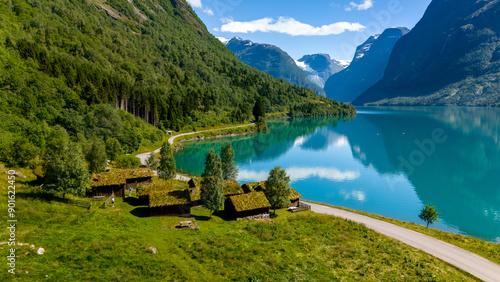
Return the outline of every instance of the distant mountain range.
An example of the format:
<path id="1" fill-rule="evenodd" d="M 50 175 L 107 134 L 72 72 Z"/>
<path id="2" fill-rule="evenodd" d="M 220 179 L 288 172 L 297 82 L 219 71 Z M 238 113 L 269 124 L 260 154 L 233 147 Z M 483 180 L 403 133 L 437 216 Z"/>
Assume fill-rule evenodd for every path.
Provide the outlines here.
<path id="1" fill-rule="evenodd" d="M 364 43 L 357 47 L 354 57 L 350 65 L 345 69 L 331 76 L 326 82 L 324 89 L 328 98 L 344 102 L 351 102 L 382 78 L 391 53 L 395 44 L 401 37 L 409 32 L 408 28 L 401 27 L 399 28 L 391 28 L 387 29 L 381 34 L 369 37 Z"/>
<path id="2" fill-rule="evenodd" d="M 433 0 L 427 9 L 423 17 L 411 31 L 397 42 L 392 52 L 383 78 L 355 100 L 354 105 L 401 105 L 500 106 L 500 0 L 487 1 L 469 0 L 456 1 L 440 0 Z"/>
<path id="3" fill-rule="evenodd" d="M 311 81 L 322 88 L 323 88 L 326 82 L 330 76 L 341 71 L 347 67 L 351 63 L 348 61 L 340 61 L 329 58 L 331 57 L 327 54 L 315 54 L 311 55 L 305 55 L 295 63 L 305 71 Z"/>
<path id="4" fill-rule="evenodd" d="M 307 55 L 296 61 L 280 48 L 275 45 L 255 43 L 249 40 L 244 40 L 238 37 L 231 38 L 233 39 L 217 38 L 223 43 L 243 62 L 276 78 L 282 79 L 291 83 L 308 88 L 315 91 L 319 95 L 324 96 L 323 86 L 327 78 L 331 75 L 345 68 L 346 62 L 332 60 L 328 55 L 324 54 Z"/>

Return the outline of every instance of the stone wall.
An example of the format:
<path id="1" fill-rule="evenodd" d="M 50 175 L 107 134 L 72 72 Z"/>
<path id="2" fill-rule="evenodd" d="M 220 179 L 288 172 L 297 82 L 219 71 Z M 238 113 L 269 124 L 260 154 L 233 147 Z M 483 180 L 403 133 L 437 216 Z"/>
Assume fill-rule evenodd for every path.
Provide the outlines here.
<path id="1" fill-rule="evenodd" d="M 241 218 L 237 218 L 237 220 L 247 220 L 264 219 L 269 219 L 270 217 L 270 216 L 267 212 L 266 214 L 262 214 L 251 216 Z"/>

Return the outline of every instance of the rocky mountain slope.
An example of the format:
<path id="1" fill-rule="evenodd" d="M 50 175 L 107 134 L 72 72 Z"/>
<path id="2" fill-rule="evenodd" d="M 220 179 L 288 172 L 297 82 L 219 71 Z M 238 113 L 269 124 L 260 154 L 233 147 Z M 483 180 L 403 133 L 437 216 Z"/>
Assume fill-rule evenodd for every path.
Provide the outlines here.
<path id="1" fill-rule="evenodd" d="M 409 31 L 407 28 L 391 28 L 387 29 L 381 34 L 369 37 L 364 43 L 357 47 L 354 57 L 350 65 L 345 69 L 331 76 L 327 81 L 324 88 L 326 94 L 329 98 L 344 102 L 351 102 L 382 78 L 393 48 L 397 41 Z"/>
<path id="2" fill-rule="evenodd" d="M 322 88 L 310 81 L 307 74 L 302 69 L 298 67 L 293 59 L 285 52 L 277 46 L 266 44 L 255 43 L 249 40 L 244 40 L 238 37 L 235 37 L 230 40 L 219 38 L 242 62 L 257 69 L 267 73 L 275 78 L 282 79 L 296 85 L 305 87 L 315 91 L 319 95 L 325 96 Z"/>
<path id="3" fill-rule="evenodd" d="M 422 18 L 410 33 L 397 42 L 392 53 L 383 79 L 369 89 L 353 102 L 358 105 L 368 104 L 389 105 L 486 106 L 500 106 L 500 0 L 463 0 L 459 2 L 444 0 L 433 0 Z"/>
<path id="4" fill-rule="evenodd" d="M 322 88 L 324 88 L 325 83 L 328 79 L 332 75 L 339 72 L 344 69 L 348 66 L 350 62 L 342 61 L 338 61 L 330 58 L 329 54 L 315 54 L 311 55 L 306 55 L 299 59 L 296 64 L 305 71 L 311 81 L 316 84 Z"/>

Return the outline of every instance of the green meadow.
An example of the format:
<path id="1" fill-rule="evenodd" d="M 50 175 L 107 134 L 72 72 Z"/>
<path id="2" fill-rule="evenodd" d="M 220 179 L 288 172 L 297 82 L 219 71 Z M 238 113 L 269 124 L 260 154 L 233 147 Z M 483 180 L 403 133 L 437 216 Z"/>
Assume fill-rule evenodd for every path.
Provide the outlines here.
<path id="1" fill-rule="evenodd" d="M 411 280 L 425 281 L 476 280 L 471 276 L 437 259 L 394 240 L 378 234 L 359 224 L 341 219 L 309 212 L 290 213 L 281 209 L 271 220 L 255 221 L 232 221 L 227 219 L 222 212 L 215 213 L 213 219 L 208 219 L 209 211 L 203 208 L 193 208 L 190 219 L 175 217 L 148 217 L 147 207 L 139 205 L 134 193 L 124 200 L 118 198 L 114 207 L 100 208 L 103 202 L 84 198 L 79 199 L 94 202 L 90 210 L 57 201 L 56 195 L 42 193 L 38 188 L 29 185 L 34 177 L 29 170 L 21 170 L 28 179 L 17 179 L 16 210 L 17 221 L 16 242 L 36 245 L 34 249 L 27 245 L 16 246 L 16 275 L 9 274 L 5 263 L 0 278 L 6 279 L 38 281 L 44 279 L 51 281 L 100 280 L 134 281 L 149 280 L 180 281 L 286 281 L 311 280 L 315 281 L 392 280 L 406 281 Z M 6 211 L 7 205 L 7 175 L 4 167 L 0 171 L 2 196 L 1 207 Z M 195 220 L 200 230 L 178 229 L 176 225 L 185 220 Z M 0 246 L 4 259 L 8 254 L 8 248 L 5 244 Z M 6 242 L 8 234 L 3 227 L 0 241 Z M 43 255 L 35 254 L 39 247 L 46 249 Z M 150 246 L 155 246 L 157 253 L 148 250 Z M 6 212 L 2 213 L 2 221 L 6 222 Z"/>

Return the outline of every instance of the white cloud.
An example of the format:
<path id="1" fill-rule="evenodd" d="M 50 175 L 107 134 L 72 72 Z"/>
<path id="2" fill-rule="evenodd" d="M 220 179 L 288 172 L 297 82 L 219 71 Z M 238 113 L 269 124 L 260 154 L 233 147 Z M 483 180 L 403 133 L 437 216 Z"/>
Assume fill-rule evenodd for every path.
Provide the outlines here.
<path id="1" fill-rule="evenodd" d="M 356 171 L 341 171 L 337 169 L 333 168 L 323 168 L 319 167 L 305 168 L 301 168 L 294 167 L 286 169 L 288 175 L 290 175 L 292 182 L 298 181 L 313 177 L 317 177 L 326 179 L 337 182 L 348 181 L 356 179 L 360 176 L 360 173 Z"/>
<path id="2" fill-rule="evenodd" d="M 350 11 L 354 9 L 357 10 L 365 10 L 369 9 L 373 7 L 373 1 L 371 0 L 364 0 L 364 2 L 360 4 L 356 4 L 355 2 L 350 2 L 348 7 L 345 8 L 346 11 Z"/>
<path id="3" fill-rule="evenodd" d="M 272 32 L 283 33 L 295 36 L 303 35 L 306 36 L 318 36 L 338 34 L 348 31 L 362 31 L 366 27 L 358 23 L 339 22 L 328 25 L 324 25 L 320 27 L 314 27 L 308 24 L 301 23 L 292 18 L 281 17 L 277 20 L 270 18 L 265 18 L 257 20 L 245 22 L 241 22 L 230 20 L 227 23 L 223 24 L 220 30 L 223 32 L 240 33 L 267 32 Z"/>
<path id="4" fill-rule="evenodd" d="M 202 8 L 202 4 L 201 0 L 187 0 L 187 1 L 192 7 L 201 8 Z"/>
<path id="5" fill-rule="evenodd" d="M 353 199 L 362 202 L 364 202 L 366 198 L 366 196 L 365 192 L 361 191 L 358 191 L 354 190 L 350 192 L 346 192 L 345 190 L 342 190 L 338 193 L 346 200 Z"/>
<path id="6" fill-rule="evenodd" d="M 215 15 L 214 14 L 213 10 L 208 8 L 207 8 L 203 10 L 203 12 L 211 16 Z"/>
<path id="7" fill-rule="evenodd" d="M 226 24 L 234 21 L 232 17 L 222 17 L 224 18 L 220 18 L 220 21 L 224 24 Z"/>
<path id="8" fill-rule="evenodd" d="M 304 136 L 301 136 L 297 138 L 296 139 L 294 142 L 294 146 L 300 146 L 304 144 L 307 140 Z M 295 61 L 298 66 L 301 67 L 301 66 L 300 64 L 306 65 L 304 64 L 306 63 L 300 63 L 302 62 Z"/>
<path id="9" fill-rule="evenodd" d="M 240 181 L 244 181 L 253 182 L 262 181 L 266 180 L 269 174 L 269 172 L 267 171 L 258 171 L 244 170 L 240 170 L 238 174 L 238 180 Z"/>
<path id="10" fill-rule="evenodd" d="M 287 174 L 291 177 L 291 182 L 295 182 L 313 177 L 317 177 L 330 180 L 331 181 L 340 182 L 354 180 L 360 177 L 360 173 L 357 171 L 341 171 L 337 169 L 333 168 L 327 168 L 317 167 L 305 168 L 294 167 L 286 169 Z M 267 171 L 258 171 L 242 170 L 239 172 L 238 181 L 263 181 L 267 179 L 269 172 Z"/>
<path id="11" fill-rule="evenodd" d="M 219 32 L 219 28 L 216 27 L 212 29 L 215 30 L 213 31 Z"/>

